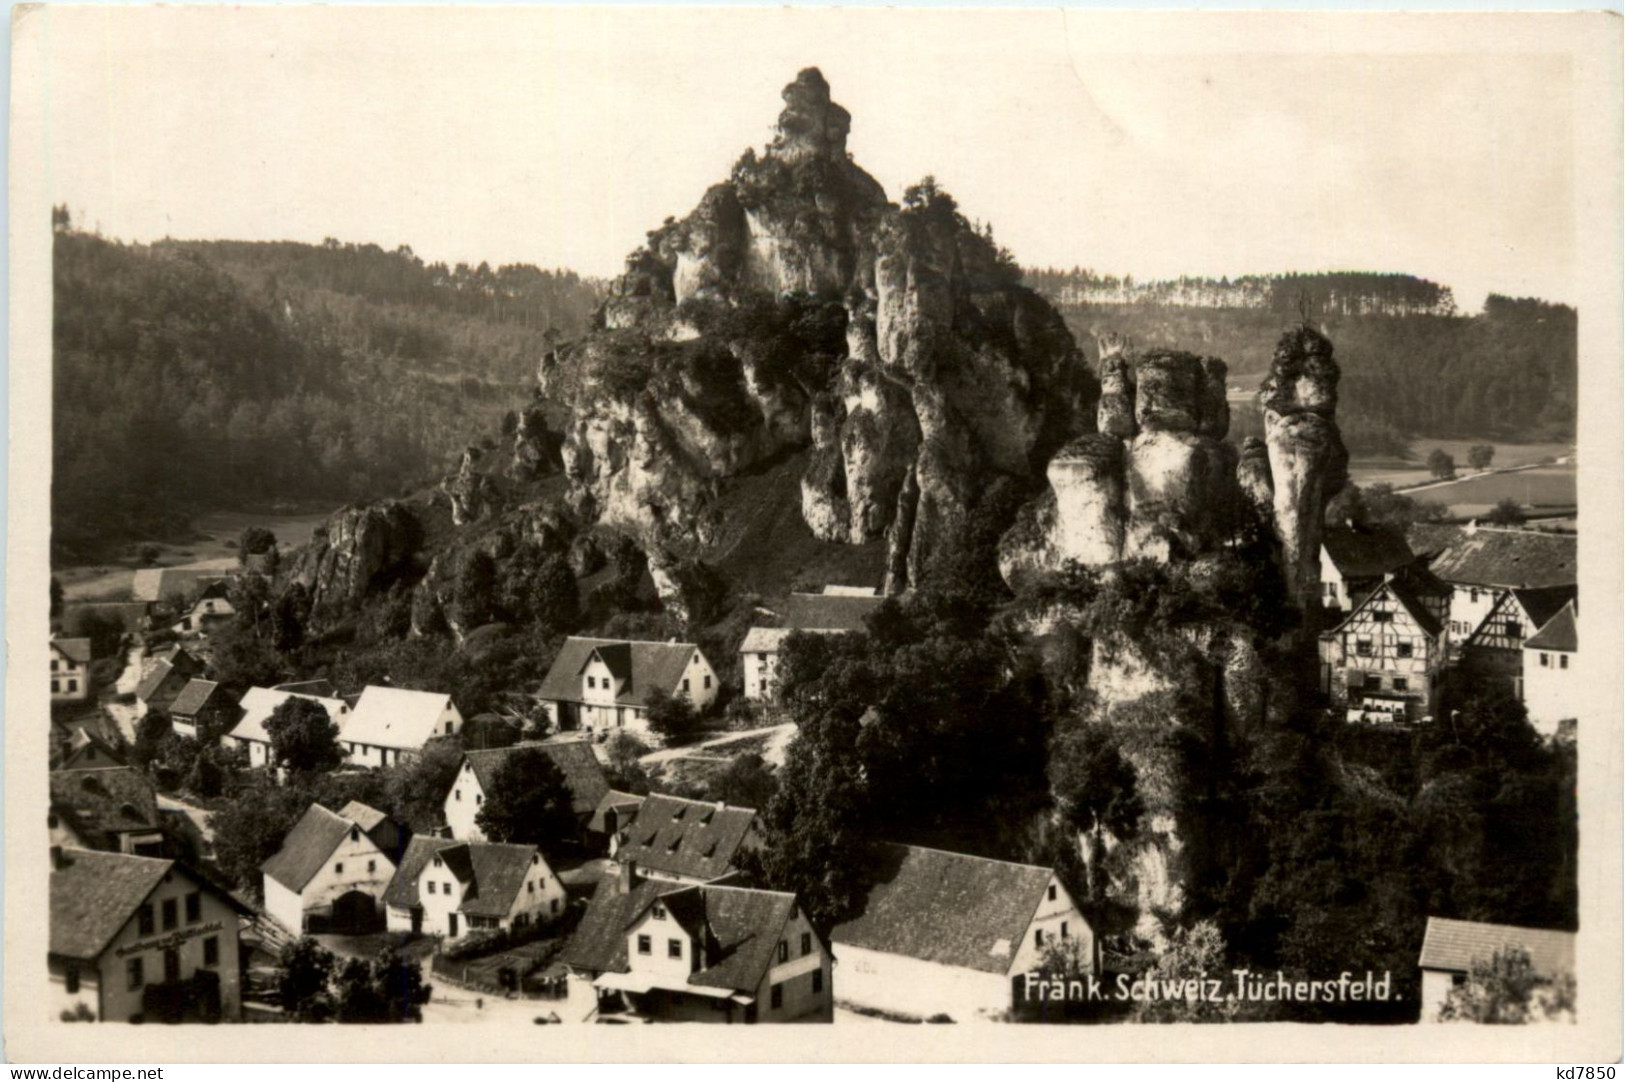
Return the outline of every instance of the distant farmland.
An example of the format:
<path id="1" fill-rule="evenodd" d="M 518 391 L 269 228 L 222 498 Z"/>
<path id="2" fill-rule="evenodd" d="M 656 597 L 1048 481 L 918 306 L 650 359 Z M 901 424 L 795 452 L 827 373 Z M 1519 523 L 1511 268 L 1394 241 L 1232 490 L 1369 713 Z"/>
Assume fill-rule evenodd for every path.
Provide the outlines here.
<path id="1" fill-rule="evenodd" d="M 1456 483 L 1431 487 L 1412 493 L 1415 499 L 1426 502 L 1446 504 L 1462 513 L 1476 513 L 1509 498 L 1524 507 L 1541 508 L 1574 507 L 1577 502 L 1577 485 L 1576 468 L 1572 465 L 1553 465 L 1470 478 Z"/>

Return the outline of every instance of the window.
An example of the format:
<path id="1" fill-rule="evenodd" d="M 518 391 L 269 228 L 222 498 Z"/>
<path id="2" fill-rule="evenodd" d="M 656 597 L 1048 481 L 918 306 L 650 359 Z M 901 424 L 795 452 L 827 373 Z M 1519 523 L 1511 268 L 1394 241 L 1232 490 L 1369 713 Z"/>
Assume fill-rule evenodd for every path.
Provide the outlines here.
<path id="1" fill-rule="evenodd" d="M 762 693 L 766 693 L 768 689 L 768 682 L 766 678 L 762 678 L 759 682 L 759 689 Z"/>
<path id="2" fill-rule="evenodd" d="M 1044 931 L 1041 929 L 1035 929 L 1034 936 L 1034 945 L 1041 948 L 1044 944 Z"/>
<path id="3" fill-rule="evenodd" d="M 637 939 L 637 947 L 639 955 L 650 955 L 652 952 L 652 938 L 648 935 L 639 935 Z"/>
<path id="4" fill-rule="evenodd" d="M 1068 922 L 1063 921 L 1060 926 L 1060 935 L 1062 939 L 1069 938 L 1069 931 Z"/>
<path id="5" fill-rule="evenodd" d="M 652 914 L 655 919 L 666 919 L 667 911 L 663 904 L 656 902 L 652 908 Z"/>
<path id="6" fill-rule="evenodd" d="M 54 678 L 51 682 L 51 689 L 53 693 L 59 692 L 61 690 L 59 681 Z"/>
<path id="7" fill-rule="evenodd" d="M 1469 590 L 1470 601 L 1474 603 L 1478 602 L 1480 598 L 1480 592 L 1476 589 Z"/>
<path id="8" fill-rule="evenodd" d="M 534 880 L 526 882 L 527 893 L 532 894 L 534 893 L 535 885 Z"/>
<path id="9" fill-rule="evenodd" d="M 462 800 L 461 793 L 460 789 L 454 789 L 454 800 L 459 802 Z"/>
<path id="10" fill-rule="evenodd" d="M 445 730 L 448 735 L 453 733 L 453 722 L 447 720 Z"/>
<path id="11" fill-rule="evenodd" d="M 554 914 L 558 913 L 560 904 L 558 899 L 556 897 L 550 901 L 550 913 Z"/>
<path id="12" fill-rule="evenodd" d="M 1381 689 L 1383 686 L 1383 679 L 1380 673 L 1366 673 L 1364 676 L 1364 687 L 1368 689 Z"/>
<path id="13" fill-rule="evenodd" d="M 1564 654 L 1559 656 L 1559 668 L 1566 670 L 1569 666 L 1569 660 L 1568 655 Z"/>
<path id="14" fill-rule="evenodd" d="M 764 664 L 768 661 L 768 656 L 766 652 L 758 653 L 758 661 Z"/>
<path id="15" fill-rule="evenodd" d="M 442 883 L 443 893 L 449 896 L 453 893 L 451 884 L 448 882 Z"/>
<path id="16" fill-rule="evenodd" d="M 674 938 L 668 939 L 668 957 L 672 959 L 681 959 L 683 955 L 682 950 L 682 943 L 680 939 Z"/>
<path id="17" fill-rule="evenodd" d="M 780 984 L 776 984 L 771 987 L 770 1000 L 770 1008 L 775 1010 L 783 1008 L 783 986 Z"/>
<path id="18" fill-rule="evenodd" d="M 367 865 L 367 871 L 372 874 L 376 869 L 376 864 L 375 860 L 368 860 Z"/>
<path id="19" fill-rule="evenodd" d="M 166 931 L 175 929 L 179 924 L 177 899 L 169 898 L 162 901 L 162 928 Z"/>
<path id="20" fill-rule="evenodd" d="M 1047 889 L 1047 897 L 1049 901 L 1053 901 L 1057 900 L 1057 887 L 1055 884 L 1051 884 Z"/>
<path id="21" fill-rule="evenodd" d="M 143 903 L 138 911 L 138 934 L 143 936 L 150 935 L 154 932 L 154 911 L 150 903 Z"/>
<path id="22" fill-rule="evenodd" d="M 77 993 L 79 989 L 80 981 L 79 973 L 77 967 L 70 965 L 65 972 L 65 983 L 66 991 L 70 994 Z"/>
<path id="23" fill-rule="evenodd" d="M 823 992 L 823 971 L 821 967 L 812 971 L 812 992 L 816 994 Z"/>
<path id="24" fill-rule="evenodd" d="M 777 952 L 777 961 L 780 963 L 787 962 L 789 955 L 789 945 L 787 941 L 781 940 L 778 945 Z"/>
<path id="25" fill-rule="evenodd" d="M 1549 655 L 1546 653 L 1539 653 L 1539 663 L 1541 667 L 1549 667 Z"/>
<path id="26" fill-rule="evenodd" d="M 58 671 L 59 665 L 59 661 L 53 658 L 51 661 L 51 671 L 54 672 Z"/>
<path id="27" fill-rule="evenodd" d="M 1522 633 L 1522 627 L 1520 622 L 1516 619 L 1508 619 L 1505 624 L 1505 634 L 1510 637 L 1515 638 L 1520 638 Z"/>
<path id="28" fill-rule="evenodd" d="M 436 893 L 436 883 L 430 880 L 427 884 L 427 892 L 432 895 Z"/>
<path id="29" fill-rule="evenodd" d="M 801 954 L 803 957 L 812 953 L 812 936 L 810 932 L 803 932 L 801 936 Z"/>
<path id="30" fill-rule="evenodd" d="M 1391 623 L 1393 614 L 1390 612 L 1380 610 L 1376 610 L 1371 613 L 1373 622 L 1381 624 L 1384 623 Z"/>
<path id="31" fill-rule="evenodd" d="M 172 984 L 180 980 L 180 962 L 178 949 L 171 948 L 165 950 L 163 954 L 164 972 L 164 983 Z"/>
<path id="32" fill-rule="evenodd" d="M 596 688 L 596 677 L 589 675 L 587 678 L 587 683 L 589 688 Z"/>
<path id="33" fill-rule="evenodd" d="M 144 984 L 144 960 L 138 957 L 127 960 L 127 989 L 132 991 L 142 988 Z"/>
<path id="34" fill-rule="evenodd" d="M 1408 678 L 1400 677 L 1395 677 L 1393 681 L 1393 690 L 1402 692 L 1409 690 Z"/>
<path id="35" fill-rule="evenodd" d="M 712 678 L 709 674 L 703 677 L 703 687 L 706 689 L 710 689 L 712 685 Z"/>
<path id="36" fill-rule="evenodd" d="M 344 866 L 342 862 L 336 862 L 334 868 L 335 866 L 335 874 L 343 874 Z"/>
<path id="37" fill-rule="evenodd" d="M 1356 655 L 1364 657 L 1369 657 L 1372 653 L 1372 641 L 1368 638 L 1361 638 L 1356 640 Z"/>
<path id="38" fill-rule="evenodd" d="M 77 691 L 78 687 L 78 683 L 77 679 L 70 678 L 67 683 L 68 683 L 67 691 L 71 693 Z"/>
<path id="39" fill-rule="evenodd" d="M 689 678 L 685 677 L 683 680 L 682 689 L 685 694 L 690 692 L 691 688 L 691 682 Z"/>
<path id="40" fill-rule="evenodd" d="M 185 920 L 187 924 L 198 923 L 201 919 L 201 893 L 195 891 L 187 894 L 185 898 Z"/>
<path id="41" fill-rule="evenodd" d="M 203 943 L 203 963 L 205 967 L 213 968 L 219 966 L 219 940 L 217 936 L 206 937 Z"/>
<path id="42" fill-rule="evenodd" d="M 350 831 L 350 842 L 358 842 L 360 833 L 358 827 L 352 827 Z"/>
<path id="43" fill-rule="evenodd" d="M 1396 647 L 1398 657 L 1403 658 L 1409 658 L 1413 657 L 1414 651 L 1414 645 L 1410 642 L 1407 641 L 1403 642 L 1399 642 Z"/>

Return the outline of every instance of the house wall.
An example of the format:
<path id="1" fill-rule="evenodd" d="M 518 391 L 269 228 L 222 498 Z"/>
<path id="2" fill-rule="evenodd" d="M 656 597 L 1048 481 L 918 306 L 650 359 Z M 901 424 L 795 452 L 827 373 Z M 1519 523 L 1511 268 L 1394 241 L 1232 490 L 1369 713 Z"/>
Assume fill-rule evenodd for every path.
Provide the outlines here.
<path id="1" fill-rule="evenodd" d="M 1320 551 L 1320 580 L 1322 584 L 1322 604 L 1324 608 L 1347 612 L 1352 606 L 1348 586 L 1337 566 L 1323 546 Z"/>
<path id="2" fill-rule="evenodd" d="M 1425 633 L 1396 599 L 1385 593 L 1375 597 L 1352 616 L 1327 641 L 1326 661 L 1330 694 L 1352 706 L 1357 704 L 1366 690 L 1407 698 L 1407 716 L 1414 720 L 1429 710 L 1442 657 L 1439 642 Z M 1410 644 L 1411 657 L 1400 656 L 1401 644 Z M 1387 621 L 1378 620 L 1377 613 L 1387 614 Z M 1361 643 L 1369 644 L 1363 653 Z"/>
<path id="3" fill-rule="evenodd" d="M 303 930 L 303 904 L 300 894 L 291 890 L 269 876 L 262 874 L 263 891 L 266 911 L 289 931 L 297 934 Z"/>
<path id="4" fill-rule="evenodd" d="M 331 906 L 336 897 L 357 889 L 369 895 L 377 906 L 394 872 L 395 866 L 368 835 L 357 828 L 339 844 L 300 893 L 302 913 Z M 292 924 L 289 929 L 300 930 L 302 924 Z"/>
<path id="5" fill-rule="evenodd" d="M 88 669 L 61 653 L 53 646 L 51 653 L 51 701 L 84 701 L 90 697 L 90 685 Z"/>
<path id="6" fill-rule="evenodd" d="M 526 883 L 516 894 L 514 903 L 502 927 L 523 926 L 539 923 L 550 923 L 564 914 L 566 900 L 566 892 L 562 883 L 538 852 L 526 877 Z"/>
<path id="7" fill-rule="evenodd" d="M 903 956 L 835 943 L 833 952 L 840 971 L 840 1002 L 925 1018 L 942 1012 L 960 1022 L 1004 1012 L 1011 1006 L 1011 984 L 1007 975 L 953 967 Z"/>
<path id="8" fill-rule="evenodd" d="M 1093 971 L 1095 958 L 1095 942 L 1093 932 L 1060 881 L 1053 876 L 1008 970 L 1012 974 L 1024 974 L 1037 968 L 1047 943 L 1063 939 L 1080 939 L 1085 957 Z M 1055 897 L 1049 898 L 1050 889 L 1054 891 Z M 1043 944 L 1038 941 L 1041 932 Z"/>
<path id="9" fill-rule="evenodd" d="M 701 651 L 696 649 L 693 653 L 682 677 L 673 693 L 677 696 L 686 696 L 698 708 L 704 708 L 714 701 L 719 691 L 716 674 Z"/>
<path id="10" fill-rule="evenodd" d="M 1456 981 L 1462 975 L 1448 971 L 1429 969 L 1422 969 L 1422 975 L 1420 1022 L 1435 1022 L 1439 1020 L 1439 1013 Z"/>
<path id="11" fill-rule="evenodd" d="M 1451 632 L 1451 641 L 1459 646 L 1477 629 L 1506 591 L 1489 587 L 1451 583 L 1452 591 L 1447 626 Z"/>
<path id="12" fill-rule="evenodd" d="M 409 932 L 413 931 L 412 910 L 396 906 L 388 906 L 386 913 L 386 930 L 393 932 Z"/>
<path id="13" fill-rule="evenodd" d="M 696 968 L 694 960 L 701 948 L 697 940 L 672 915 L 657 916 L 656 906 L 651 906 L 639 921 L 629 927 L 626 934 L 627 959 L 634 973 L 656 975 L 671 984 L 682 985 Z M 650 952 L 644 955 L 639 948 L 640 938 L 645 936 L 650 939 Z M 672 957 L 670 947 L 676 945 L 677 957 Z"/>
<path id="14" fill-rule="evenodd" d="M 786 925 L 780 940 L 788 945 L 788 961 L 770 966 L 757 990 L 758 1022 L 832 1021 L 834 1000 L 833 967 L 829 952 L 800 909 Z M 782 1001 L 779 1008 L 772 1008 L 772 988 L 780 985 Z M 804 954 L 801 947 L 803 934 L 811 934 L 811 951 Z M 814 991 L 815 980 L 821 981 L 821 989 Z"/>
<path id="15" fill-rule="evenodd" d="M 1523 653 L 1523 694 L 1531 724 L 1545 737 L 1555 735 L 1560 721 L 1575 717 L 1579 689 L 1576 652 L 1524 648 Z"/>
<path id="16" fill-rule="evenodd" d="M 250 768 L 261 768 L 270 766 L 270 745 L 266 742 L 233 737 L 225 737 L 224 739 L 247 751 Z"/>
<path id="17" fill-rule="evenodd" d="M 82 1005 L 91 1012 L 92 1017 L 99 1018 L 99 991 L 100 969 L 92 963 L 70 961 L 51 955 L 48 960 L 49 995 L 46 1006 L 48 1019 L 52 1021 L 65 1020 L 75 1016 L 76 1008 Z M 70 970 L 78 975 L 78 990 L 72 993 L 67 990 Z"/>
<path id="18" fill-rule="evenodd" d="M 423 933 L 450 939 L 460 938 L 468 933 L 466 916 L 457 912 L 463 897 L 464 888 L 439 856 L 431 859 L 419 875 L 418 884 L 419 904 L 423 911 L 422 928 Z M 456 936 L 452 936 L 450 915 L 458 913 Z M 432 883 L 434 887 L 432 892 L 428 889 Z"/>
<path id="19" fill-rule="evenodd" d="M 180 979 L 187 979 L 203 967 L 206 939 L 217 940 L 219 964 L 209 967 L 219 973 L 223 1018 L 238 1020 L 241 1008 L 237 911 L 208 890 L 201 890 L 200 920 L 189 924 L 185 920 L 184 895 L 200 889 L 200 884 L 178 869 L 172 869 L 148 899 L 156 914 L 153 934 L 142 936 L 134 916 L 120 931 L 100 957 L 98 968 L 104 1021 L 124 1021 L 142 1012 L 142 987 L 164 981 L 164 958 L 166 945 L 178 953 Z M 179 924 L 166 932 L 161 919 L 163 900 L 175 898 Z M 130 988 L 126 964 L 135 957 L 143 960 L 143 985 Z"/>
<path id="20" fill-rule="evenodd" d="M 742 652 L 742 664 L 745 698 L 764 702 L 775 697 L 777 690 L 778 651 Z"/>
<path id="21" fill-rule="evenodd" d="M 445 818 L 452 838 L 460 840 L 485 840 L 485 836 L 476 823 L 476 818 L 483 803 L 483 790 L 470 764 L 465 761 L 447 793 L 443 806 Z"/>

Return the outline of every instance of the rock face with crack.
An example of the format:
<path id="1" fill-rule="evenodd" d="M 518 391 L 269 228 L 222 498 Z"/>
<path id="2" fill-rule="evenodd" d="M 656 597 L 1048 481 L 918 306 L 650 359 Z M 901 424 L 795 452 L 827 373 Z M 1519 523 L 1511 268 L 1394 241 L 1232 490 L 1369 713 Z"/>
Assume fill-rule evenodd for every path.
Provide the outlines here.
<path id="1" fill-rule="evenodd" d="M 334 514 L 314 535 L 289 573 L 288 581 L 302 583 L 310 593 L 313 611 L 330 614 L 342 612 L 365 598 L 371 592 L 382 590 L 411 570 L 423 538 L 423 527 L 409 509 L 397 502 L 388 501 L 361 507 L 347 507 Z"/>

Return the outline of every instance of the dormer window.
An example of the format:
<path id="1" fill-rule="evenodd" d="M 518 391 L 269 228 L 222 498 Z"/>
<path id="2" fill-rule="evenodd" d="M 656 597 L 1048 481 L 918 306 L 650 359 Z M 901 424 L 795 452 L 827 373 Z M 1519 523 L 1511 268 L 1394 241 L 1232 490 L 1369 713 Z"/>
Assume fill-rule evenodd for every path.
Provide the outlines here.
<path id="1" fill-rule="evenodd" d="M 652 907 L 652 915 L 654 919 L 666 919 L 667 915 L 667 911 L 664 905 L 657 902 Z"/>
<path id="2" fill-rule="evenodd" d="M 351 842 L 355 842 L 359 840 L 360 833 L 359 828 L 352 826 L 350 833 L 350 838 Z"/>

